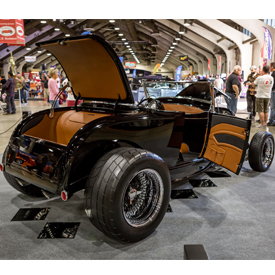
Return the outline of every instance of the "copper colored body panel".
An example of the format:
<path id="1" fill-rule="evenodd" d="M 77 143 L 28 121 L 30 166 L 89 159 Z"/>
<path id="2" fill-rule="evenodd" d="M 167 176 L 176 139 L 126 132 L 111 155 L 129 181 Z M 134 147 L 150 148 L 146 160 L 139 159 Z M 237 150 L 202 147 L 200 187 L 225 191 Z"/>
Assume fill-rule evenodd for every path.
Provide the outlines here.
<path id="1" fill-rule="evenodd" d="M 187 114 L 193 114 L 201 113 L 205 112 L 201 109 L 196 107 L 183 105 L 173 104 L 163 104 L 164 109 L 167 111 L 178 111 L 185 112 Z"/>

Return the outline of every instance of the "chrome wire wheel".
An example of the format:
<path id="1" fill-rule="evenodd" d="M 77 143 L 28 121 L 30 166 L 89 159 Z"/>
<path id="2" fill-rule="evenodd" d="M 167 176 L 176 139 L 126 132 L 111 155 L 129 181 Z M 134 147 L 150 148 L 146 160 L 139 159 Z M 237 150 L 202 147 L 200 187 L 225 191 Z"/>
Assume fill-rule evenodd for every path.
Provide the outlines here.
<path id="1" fill-rule="evenodd" d="M 124 195 L 123 208 L 123 214 L 125 219 L 130 226 L 135 227 L 142 227 L 154 221 L 161 208 L 162 203 L 164 194 L 164 187 L 162 179 L 158 172 L 152 169 L 144 169 L 135 174 L 132 179 L 129 183 L 127 187 Z"/>
<path id="2" fill-rule="evenodd" d="M 262 162 L 264 167 L 267 168 L 271 163 L 273 158 L 274 152 L 274 147 L 272 139 L 270 137 L 266 139 L 264 145 L 263 144 L 262 158 Z"/>

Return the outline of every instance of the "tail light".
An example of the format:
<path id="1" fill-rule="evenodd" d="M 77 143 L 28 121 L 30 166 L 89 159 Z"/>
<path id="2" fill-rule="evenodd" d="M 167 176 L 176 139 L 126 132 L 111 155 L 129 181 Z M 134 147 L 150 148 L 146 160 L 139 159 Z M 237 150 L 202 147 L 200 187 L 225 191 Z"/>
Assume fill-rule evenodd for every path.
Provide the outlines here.
<path id="1" fill-rule="evenodd" d="M 0 164 L 0 169 L 1 173 L 3 170 L 3 166 L 4 165 Z"/>

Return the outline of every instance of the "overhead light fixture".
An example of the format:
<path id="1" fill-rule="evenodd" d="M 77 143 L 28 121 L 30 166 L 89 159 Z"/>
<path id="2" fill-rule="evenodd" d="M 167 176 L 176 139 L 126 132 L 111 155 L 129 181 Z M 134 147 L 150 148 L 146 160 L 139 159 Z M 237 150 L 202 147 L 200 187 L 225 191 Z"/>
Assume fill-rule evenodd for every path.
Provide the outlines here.
<path id="1" fill-rule="evenodd" d="M 173 49 L 176 47 L 172 46 L 169 48 Z"/>
<path id="2" fill-rule="evenodd" d="M 116 27 L 118 28 L 113 29 L 115 30 L 119 30 L 121 28 Z"/>
<path id="3" fill-rule="evenodd" d="M 122 38 L 122 41 L 125 41 L 126 39 L 127 38 Z"/>
<path id="4" fill-rule="evenodd" d="M 130 48 L 130 45 L 128 45 L 125 47 Z"/>
<path id="5" fill-rule="evenodd" d="M 172 49 L 170 49 L 167 51 L 172 52 Z"/>
<path id="6" fill-rule="evenodd" d="M 178 44 L 174 42 L 171 44 L 176 45 Z"/>
<path id="7" fill-rule="evenodd" d="M 59 24 L 60 23 L 56 22 L 54 30 L 57 31 L 59 31 L 60 30 L 59 25 Z"/>
<path id="8" fill-rule="evenodd" d="M 43 51 L 38 50 L 40 51 L 37 51 L 37 53 L 41 53 Z"/>
<path id="9" fill-rule="evenodd" d="M 182 25 L 186 26 L 189 26 L 190 24 L 188 19 L 184 19 L 184 24 Z"/>
<path id="10" fill-rule="evenodd" d="M 26 48 L 27 51 L 31 50 L 31 49 L 28 45 Z"/>
<path id="11" fill-rule="evenodd" d="M 52 55 L 50 54 L 52 53 L 47 53 L 48 56 Z"/>
<path id="12" fill-rule="evenodd" d="M 53 19 L 53 21 L 56 21 L 56 19 Z"/>
<path id="13" fill-rule="evenodd" d="M 120 36 L 123 36 L 123 34 L 121 33 L 117 34 Z"/>
<path id="14" fill-rule="evenodd" d="M 184 28 L 185 27 L 181 26 L 180 25 L 179 34 L 184 34 Z"/>
<path id="15" fill-rule="evenodd" d="M 179 41 L 181 39 L 178 37 L 176 37 L 175 40 Z"/>
<path id="16" fill-rule="evenodd" d="M 114 20 L 109 20 L 110 23 L 114 23 L 116 21 Z"/>
<path id="17" fill-rule="evenodd" d="M 124 45 L 127 45 L 128 43 L 129 42 L 124 42 Z"/>
<path id="18" fill-rule="evenodd" d="M 68 33 L 64 35 L 67 37 L 69 37 L 71 35 Z"/>
<path id="19" fill-rule="evenodd" d="M 43 20 L 42 20 L 39 22 L 44 24 L 48 22 L 44 20 Z"/>
<path id="20" fill-rule="evenodd" d="M 142 22 L 142 20 L 139 20 L 140 25 Z"/>

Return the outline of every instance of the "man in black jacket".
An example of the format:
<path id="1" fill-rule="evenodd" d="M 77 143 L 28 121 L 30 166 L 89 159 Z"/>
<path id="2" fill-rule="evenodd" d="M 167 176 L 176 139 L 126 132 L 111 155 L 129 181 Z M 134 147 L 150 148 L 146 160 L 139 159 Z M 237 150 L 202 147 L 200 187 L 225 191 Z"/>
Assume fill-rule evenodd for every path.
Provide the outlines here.
<path id="1" fill-rule="evenodd" d="M 238 65 L 236 65 L 233 70 L 233 73 L 229 75 L 228 79 L 227 77 L 226 88 L 226 94 L 231 98 L 225 98 L 226 104 L 227 102 L 227 108 L 233 113 L 231 114 L 235 116 L 237 109 L 238 97 L 241 91 L 241 83 L 238 77 L 239 76 L 241 75 L 242 71 L 241 67 Z"/>
<path id="2" fill-rule="evenodd" d="M 269 118 L 269 122 L 266 124 L 269 126 L 275 126 L 275 62 L 272 62 L 270 65 L 270 71 L 272 72 L 271 76 L 272 76 L 274 80 L 272 89 L 271 94 L 270 104 L 271 106 L 271 110 Z"/>

